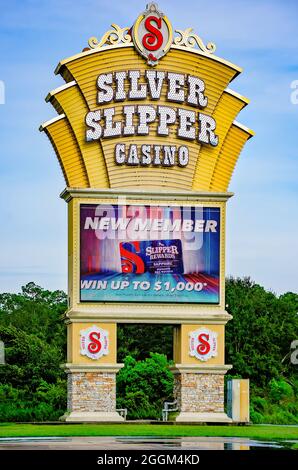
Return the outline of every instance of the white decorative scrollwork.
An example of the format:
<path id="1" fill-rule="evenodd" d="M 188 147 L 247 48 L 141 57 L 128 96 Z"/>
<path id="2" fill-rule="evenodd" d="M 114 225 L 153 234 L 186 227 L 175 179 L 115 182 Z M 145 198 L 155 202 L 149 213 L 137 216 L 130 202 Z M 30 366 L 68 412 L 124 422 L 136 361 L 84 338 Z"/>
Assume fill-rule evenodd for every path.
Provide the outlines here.
<path id="1" fill-rule="evenodd" d="M 174 31 L 180 35 L 174 38 L 174 44 L 178 46 L 183 46 L 187 48 L 195 48 L 196 44 L 203 52 L 208 53 L 214 53 L 216 49 L 216 45 L 215 44 L 210 42 L 205 46 L 202 40 L 197 34 L 193 33 L 193 28 L 189 28 L 184 31 L 180 30 L 176 30 Z"/>
<path id="2" fill-rule="evenodd" d="M 100 48 L 107 46 L 123 44 L 133 44 L 130 29 L 129 27 L 122 28 L 114 23 L 110 26 L 114 29 L 111 29 L 104 34 L 100 40 L 95 37 L 91 37 L 88 42 L 88 44 L 91 49 Z M 193 32 L 193 28 L 189 28 L 184 31 L 180 30 L 174 30 L 179 35 L 174 38 L 173 44 L 175 45 L 184 47 L 190 49 L 197 47 L 201 50 L 206 53 L 214 53 L 216 49 L 216 45 L 214 43 L 210 42 L 205 46 L 202 40 L 198 35 Z"/>
<path id="3" fill-rule="evenodd" d="M 115 45 L 123 43 L 126 44 L 132 43 L 132 40 L 129 27 L 121 28 L 116 24 L 112 24 L 111 27 L 114 28 L 106 32 L 103 36 L 100 41 L 95 37 L 91 37 L 88 42 L 91 49 L 100 48 L 104 46 Z"/>

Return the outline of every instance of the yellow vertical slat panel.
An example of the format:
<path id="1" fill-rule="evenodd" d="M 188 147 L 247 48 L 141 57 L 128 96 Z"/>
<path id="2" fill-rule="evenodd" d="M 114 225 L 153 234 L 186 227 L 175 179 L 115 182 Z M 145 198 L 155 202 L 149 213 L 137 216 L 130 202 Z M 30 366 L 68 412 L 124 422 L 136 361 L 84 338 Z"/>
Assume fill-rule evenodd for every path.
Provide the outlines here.
<path id="1" fill-rule="evenodd" d="M 208 145 L 202 145 L 197 161 L 192 190 L 199 190 L 208 191 L 210 188 L 211 180 L 218 157 L 229 129 L 238 114 L 248 102 L 248 100 L 231 91 L 225 91 L 222 95 L 212 116 L 215 120 L 217 124 L 216 133 L 219 139 L 219 144 L 215 147 Z"/>
<path id="2" fill-rule="evenodd" d="M 106 166 L 100 142 L 95 142 L 91 144 L 86 142 L 85 137 L 86 130 L 85 117 L 89 110 L 85 100 L 75 83 L 73 86 L 69 86 L 64 89 L 61 88 L 57 93 L 54 92 L 50 94 L 48 99 L 57 111 L 61 109 L 65 115 L 73 131 L 84 162 L 90 185 L 90 187 L 97 188 L 109 188 L 109 183 Z"/>
<path id="3" fill-rule="evenodd" d="M 210 187 L 210 191 L 227 191 L 237 160 L 244 145 L 250 137 L 254 136 L 253 132 L 238 125 L 239 124 L 234 123 L 229 131 L 227 136 L 224 142 L 219 156 L 213 173 Z"/>
<path id="4" fill-rule="evenodd" d="M 89 183 L 82 157 L 74 135 L 70 126 L 66 118 L 64 117 L 59 117 L 57 119 L 44 124 L 40 130 L 44 130 L 52 144 L 55 151 L 63 173 L 65 180 L 67 186 L 81 188 L 85 188 L 89 187 Z"/>

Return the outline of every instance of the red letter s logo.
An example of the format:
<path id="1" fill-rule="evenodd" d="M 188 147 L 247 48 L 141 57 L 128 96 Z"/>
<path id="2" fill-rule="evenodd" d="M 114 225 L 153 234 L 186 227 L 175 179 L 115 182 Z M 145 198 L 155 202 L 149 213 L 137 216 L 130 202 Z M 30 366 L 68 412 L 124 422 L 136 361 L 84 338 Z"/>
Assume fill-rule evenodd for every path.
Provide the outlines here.
<path id="1" fill-rule="evenodd" d="M 155 51 L 159 49 L 162 45 L 163 43 L 163 36 L 160 30 L 162 26 L 162 19 L 154 16 L 150 16 L 146 19 L 145 23 L 145 27 L 147 31 L 149 31 L 143 38 L 142 43 L 145 49 L 149 50 L 150 51 Z M 154 26 L 152 25 L 153 21 L 157 25 L 158 29 Z"/>
<path id="2" fill-rule="evenodd" d="M 89 338 L 91 342 L 89 343 L 88 348 L 89 352 L 93 354 L 97 354 L 101 349 L 102 346 L 100 340 L 99 342 L 100 337 L 100 333 L 95 332 L 91 332 L 89 335 Z"/>
<path id="3" fill-rule="evenodd" d="M 208 334 L 203 333 L 199 335 L 198 340 L 199 340 L 201 344 L 199 344 L 197 348 L 197 352 L 201 355 L 205 355 L 210 351 L 209 336 Z"/>
<path id="4" fill-rule="evenodd" d="M 120 251 L 122 271 L 124 273 L 131 273 L 135 272 L 137 274 L 141 274 L 145 272 L 145 268 L 144 263 L 141 257 L 136 254 L 137 253 L 140 252 L 140 243 L 138 242 L 128 242 L 135 248 L 136 252 L 136 253 L 134 253 L 125 249 L 121 243 L 120 246 Z"/>

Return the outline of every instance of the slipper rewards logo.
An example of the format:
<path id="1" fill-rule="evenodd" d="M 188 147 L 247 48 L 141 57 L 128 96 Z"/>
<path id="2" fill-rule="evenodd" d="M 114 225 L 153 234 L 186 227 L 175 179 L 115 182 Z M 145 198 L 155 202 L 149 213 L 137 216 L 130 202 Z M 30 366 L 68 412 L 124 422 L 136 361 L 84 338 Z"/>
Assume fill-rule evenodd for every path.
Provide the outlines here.
<path id="1" fill-rule="evenodd" d="M 184 274 L 182 247 L 181 240 L 177 239 L 178 240 L 161 240 L 124 242 L 120 243 L 120 251 L 122 272 L 127 273 L 142 274 L 146 272 L 157 274 Z"/>

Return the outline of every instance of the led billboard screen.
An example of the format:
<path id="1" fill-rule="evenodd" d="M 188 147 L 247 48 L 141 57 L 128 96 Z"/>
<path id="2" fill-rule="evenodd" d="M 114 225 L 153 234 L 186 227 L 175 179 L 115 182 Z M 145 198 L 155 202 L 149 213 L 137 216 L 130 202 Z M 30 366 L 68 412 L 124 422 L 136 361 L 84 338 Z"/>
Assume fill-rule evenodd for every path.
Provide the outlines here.
<path id="1" fill-rule="evenodd" d="M 80 295 L 81 301 L 98 302 L 96 301 L 191 303 L 219 303 L 220 243 L 220 209 L 215 207 L 189 206 L 172 206 L 81 204 L 80 209 Z"/>

